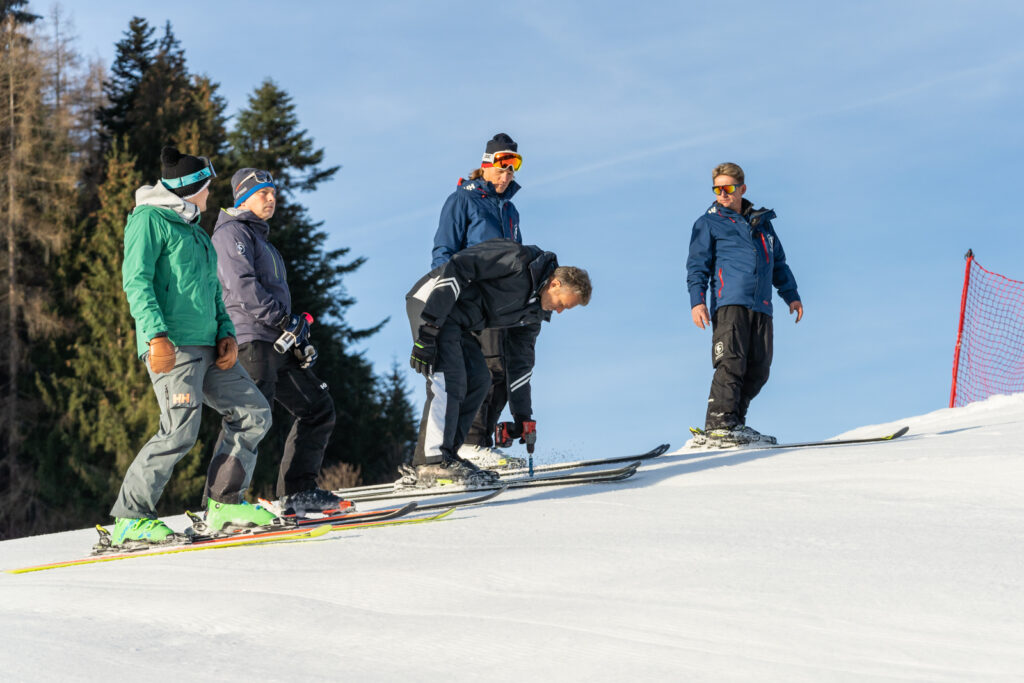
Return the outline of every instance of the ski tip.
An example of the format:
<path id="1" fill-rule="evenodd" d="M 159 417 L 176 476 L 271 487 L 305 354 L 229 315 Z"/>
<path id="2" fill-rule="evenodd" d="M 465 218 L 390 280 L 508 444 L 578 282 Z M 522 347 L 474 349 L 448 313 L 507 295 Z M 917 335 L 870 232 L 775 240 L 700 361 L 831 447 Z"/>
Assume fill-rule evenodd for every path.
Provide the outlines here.
<path id="1" fill-rule="evenodd" d="M 898 438 L 904 435 L 909 432 L 909 426 L 905 426 L 895 432 L 888 437 L 889 440 Z"/>
<path id="2" fill-rule="evenodd" d="M 313 527 L 309 529 L 307 538 L 315 538 L 328 534 L 332 529 L 332 524 L 322 524 Z"/>

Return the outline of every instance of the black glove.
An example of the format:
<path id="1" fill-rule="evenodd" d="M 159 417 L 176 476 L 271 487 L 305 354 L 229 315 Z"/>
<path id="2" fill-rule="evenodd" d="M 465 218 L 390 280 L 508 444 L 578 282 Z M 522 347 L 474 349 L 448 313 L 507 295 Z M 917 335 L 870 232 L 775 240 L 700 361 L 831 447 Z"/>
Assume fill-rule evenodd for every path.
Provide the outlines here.
<path id="1" fill-rule="evenodd" d="M 427 378 L 432 374 L 437 358 L 437 349 L 436 340 L 439 330 L 436 326 L 426 323 L 420 326 L 417 337 L 414 343 L 410 360 L 410 367 Z"/>

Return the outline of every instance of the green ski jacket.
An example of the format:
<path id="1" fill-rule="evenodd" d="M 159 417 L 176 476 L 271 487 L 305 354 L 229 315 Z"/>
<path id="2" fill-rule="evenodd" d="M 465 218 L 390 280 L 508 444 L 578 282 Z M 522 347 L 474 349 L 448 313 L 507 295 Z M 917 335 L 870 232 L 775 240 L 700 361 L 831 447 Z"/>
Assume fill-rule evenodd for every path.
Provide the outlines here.
<path id="1" fill-rule="evenodd" d="M 217 275 L 217 256 L 209 236 L 198 223 L 199 212 L 197 207 L 174 194 L 159 183 L 155 186 L 144 186 L 136 192 L 136 207 L 129 216 L 125 229 L 122 282 L 136 326 L 137 348 L 140 358 L 148 349 L 147 342 L 164 331 L 175 346 L 214 346 L 219 339 L 236 333 L 224 306 L 221 287 Z"/>

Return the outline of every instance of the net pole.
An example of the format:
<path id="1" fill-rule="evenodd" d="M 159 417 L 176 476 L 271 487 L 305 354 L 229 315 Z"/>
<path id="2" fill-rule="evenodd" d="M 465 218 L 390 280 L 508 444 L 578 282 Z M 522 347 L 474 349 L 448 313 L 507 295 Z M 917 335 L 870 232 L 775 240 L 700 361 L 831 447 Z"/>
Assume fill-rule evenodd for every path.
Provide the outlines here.
<path id="1" fill-rule="evenodd" d="M 963 288 L 961 301 L 959 321 L 956 341 L 952 374 L 952 383 L 949 408 L 955 407 L 955 403 L 957 388 L 957 381 L 965 314 L 968 290 L 970 279 L 971 266 L 973 261 L 973 252 L 970 248 L 965 255 L 966 262 Z"/>

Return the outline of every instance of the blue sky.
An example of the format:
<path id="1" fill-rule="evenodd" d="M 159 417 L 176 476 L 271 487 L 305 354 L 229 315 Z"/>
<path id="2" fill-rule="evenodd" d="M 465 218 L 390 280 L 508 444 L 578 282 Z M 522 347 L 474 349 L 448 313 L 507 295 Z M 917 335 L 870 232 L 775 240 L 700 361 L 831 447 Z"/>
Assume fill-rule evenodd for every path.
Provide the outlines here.
<path id="1" fill-rule="evenodd" d="M 346 246 L 369 261 L 346 285 L 358 302 L 348 317 L 354 326 L 368 326 L 390 315 L 391 323 L 364 348 L 380 372 L 407 358 L 410 345 L 403 294 L 428 268 L 438 213 L 457 180 L 478 165 L 485 141 L 500 130 L 515 137 L 525 158 L 516 203 L 525 240 L 558 253 L 562 263 L 588 268 L 596 285 L 592 305 L 557 316 L 540 337 L 533 392 L 541 447 L 580 457 L 643 450 L 663 440 L 682 446 L 689 424 L 702 425 L 710 379 L 710 332 L 693 327 L 685 285 L 685 263 L 691 224 L 712 202 L 710 169 L 723 160 L 742 164 L 750 200 L 777 210 L 775 225 L 800 287 L 806 318 L 795 326 L 777 297 L 773 375 L 747 415 L 751 426 L 789 441 L 814 438 L 947 406 L 965 250 L 972 247 L 982 266 L 1024 280 L 1017 180 L 1024 143 L 1024 5 L 1018 2 L 871 2 L 851 3 L 539 2 L 493 3 L 429 2 L 183 2 L 159 5 L 105 1 L 102 13 L 69 3 L 82 52 L 109 61 L 130 17 L 141 12 L 155 26 L 170 20 L 193 70 L 211 75 L 235 112 L 266 76 L 293 95 L 302 125 L 341 170 L 332 184 L 302 198 L 330 235 L 330 247 Z M 410 370 L 409 382 L 418 403 L 423 389 Z"/>

